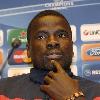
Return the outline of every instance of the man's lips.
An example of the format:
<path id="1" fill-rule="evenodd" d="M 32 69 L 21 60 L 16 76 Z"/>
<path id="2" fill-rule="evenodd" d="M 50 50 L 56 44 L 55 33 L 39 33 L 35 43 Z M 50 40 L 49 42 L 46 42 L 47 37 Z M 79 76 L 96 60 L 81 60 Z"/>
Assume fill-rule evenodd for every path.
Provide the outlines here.
<path id="1" fill-rule="evenodd" d="M 59 59 L 63 56 L 61 54 L 57 54 L 53 53 L 55 54 L 50 54 L 46 56 L 46 58 L 51 59 Z"/>

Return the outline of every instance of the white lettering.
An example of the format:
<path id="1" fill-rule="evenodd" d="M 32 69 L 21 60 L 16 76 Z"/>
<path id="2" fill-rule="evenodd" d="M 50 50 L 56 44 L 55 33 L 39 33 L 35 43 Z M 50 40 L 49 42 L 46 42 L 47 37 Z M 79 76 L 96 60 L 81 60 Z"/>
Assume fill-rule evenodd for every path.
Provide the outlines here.
<path id="1" fill-rule="evenodd" d="M 25 55 L 14 55 L 14 59 L 22 59 L 26 57 Z"/>
<path id="2" fill-rule="evenodd" d="M 100 75 L 100 70 L 92 70 L 92 75 Z"/>
<path id="3" fill-rule="evenodd" d="M 100 56 L 100 48 L 94 48 L 96 49 L 91 49 L 90 51 L 90 55 L 93 56 Z"/>
<path id="4" fill-rule="evenodd" d="M 71 1 L 72 2 L 66 1 L 63 2 L 63 1 L 60 2 L 51 3 L 47 3 L 46 2 L 45 7 L 59 7 L 63 6 L 61 7 L 66 6 L 73 6 L 75 4 Z"/>

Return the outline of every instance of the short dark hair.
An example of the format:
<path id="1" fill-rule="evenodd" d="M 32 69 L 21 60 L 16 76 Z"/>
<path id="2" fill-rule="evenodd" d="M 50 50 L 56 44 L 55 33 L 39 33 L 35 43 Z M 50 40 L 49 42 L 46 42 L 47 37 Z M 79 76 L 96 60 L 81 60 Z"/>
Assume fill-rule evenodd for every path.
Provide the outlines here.
<path id="1" fill-rule="evenodd" d="M 64 19 L 70 28 L 70 25 L 66 18 L 60 13 L 54 10 L 45 10 L 43 11 L 42 11 L 39 13 L 33 18 L 29 24 L 28 28 L 27 29 L 27 40 L 29 43 L 30 39 L 31 35 L 30 37 L 31 33 L 30 35 L 31 31 L 31 30 L 34 24 L 34 20 L 35 21 L 41 17 L 50 15 L 54 16 L 58 16 Z"/>

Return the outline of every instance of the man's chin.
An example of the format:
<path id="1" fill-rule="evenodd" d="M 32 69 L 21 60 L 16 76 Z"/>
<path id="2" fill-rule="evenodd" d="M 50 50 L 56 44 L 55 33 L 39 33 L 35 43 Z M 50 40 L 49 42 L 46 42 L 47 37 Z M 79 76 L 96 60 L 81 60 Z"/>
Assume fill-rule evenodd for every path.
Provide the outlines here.
<path id="1" fill-rule="evenodd" d="M 42 70 L 51 71 L 55 71 L 56 68 L 52 65 L 48 65 L 48 66 L 45 65 L 42 69 L 41 67 Z"/>
<path id="2" fill-rule="evenodd" d="M 52 63 L 51 65 L 51 62 L 47 62 L 49 63 L 45 63 L 45 65 L 43 69 L 45 70 L 52 71 L 56 72 L 57 71 L 56 66 L 55 67 Z M 62 66 L 62 65 L 61 64 L 61 66 Z"/>

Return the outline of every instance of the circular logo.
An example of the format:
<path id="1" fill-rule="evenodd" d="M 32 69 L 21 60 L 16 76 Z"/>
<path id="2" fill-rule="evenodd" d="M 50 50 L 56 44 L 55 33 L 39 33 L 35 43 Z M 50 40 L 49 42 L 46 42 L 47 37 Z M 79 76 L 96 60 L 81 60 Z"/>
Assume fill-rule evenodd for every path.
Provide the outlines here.
<path id="1" fill-rule="evenodd" d="M 88 69 L 84 71 L 84 75 L 87 76 L 91 76 L 91 71 L 92 70 Z"/>
<path id="2" fill-rule="evenodd" d="M 89 33 L 88 30 L 84 30 L 83 34 L 86 35 L 90 34 Z"/>

